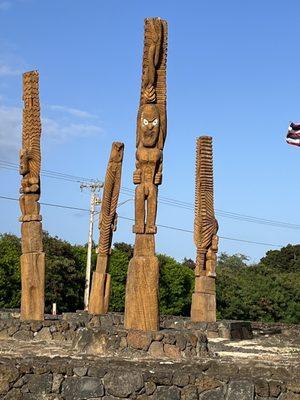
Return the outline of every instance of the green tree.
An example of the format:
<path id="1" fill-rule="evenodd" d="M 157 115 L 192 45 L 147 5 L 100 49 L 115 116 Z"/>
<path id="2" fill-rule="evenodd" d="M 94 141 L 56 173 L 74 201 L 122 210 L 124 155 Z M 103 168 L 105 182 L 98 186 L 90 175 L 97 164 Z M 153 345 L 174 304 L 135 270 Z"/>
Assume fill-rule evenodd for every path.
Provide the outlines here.
<path id="1" fill-rule="evenodd" d="M 187 258 L 185 257 L 182 262 L 182 265 L 185 267 L 187 267 L 193 271 L 195 270 L 195 264 L 194 260 L 190 259 L 192 258 Z"/>
<path id="2" fill-rule="evenodd" d="M 222 268 L 226 267 L 227 268 L 242 268 L 247 266 L 246 262 L 250 260 L 248 257 L 240 253 L 232 255 L 228 255 L 227 253 L 223 252 L 222 252 L 218 258 L 218 266 Z"/>
<path id="3" fill-rule="evenodd" d="M 133 256 L 134 248 L 131 244 L 129 244 L 122 242 L 118 242 L 114 243 L 114 249 L 119 250 L 127 255 L 130 260 Z"/>
<path id="4" fill-rule="evenodd" d="M 300 245 L 289 245 L 279 250 L 268 251 L 258 264 L 248 265 L 249 258 L 241 254 L 228 255 L 222 252 L 218 260 L 216 285 L 217 289 L 217 309 L 219 318 L 230 319 L 253 320 L 295 323 L 300 323 Z M 43 241 L 46 258 L 46 310 L 50 311 L 53 302 L 57 303 L 59 312 L 72 311 L 83 308 L 83 297 L 85 276 L 87 245 L 74 245 L 44 232 Z M 189 315 L 194 281 L 194 261 L 186 258 L 180 263 L 168 256 L 158 254 L 160 269 L 160 310 L 162 314 Z M 20 239 L 14 235 L 2 234 L 0 238 L 0 308 L 14 308 L 20 306 L 20 264 L 21 246 Z M 110 271 L 112 279 L 112 287 L 110 307 L 110 311 L 124 311 L 125 289 L 128 265 L 133 253 L 133 246 L 123 243 L 115 243 L 110 260 Z M 93 244 L 92 264 L 95 268 L 97 255 Z"/>
<path id="5" fill-rule="evenodd" d="M 46 232 L 44 232 L 43 239 L 43 244 L 46 255 L 46 272 L 45 299 L 46 311 L 51 311 L 52 303 L 56 302 L 59 312 L 72 311 L 83 308 L 83 296 L 85 281 L 86 248 L 82 246 L 73 246 L 69 243 L 56 237 L 52 237 Z"/>
<path id="6" fill-rule="evenodd" d="M 216 282 L 217 292 L 217 303 L 218 317 L 225 319 L 233 319 L 250 320 L 270 322 L 277 322 L 300 323 L 300 311 L 299 307 L 300 301 L 300 274 L 294 271 L 295 264 L 291 267 L 291 271 L 287 271 L 287 265 L 297 261 L 290 255 L 294 252 L 289 247 L 288 252 L 284 249 L 277 251 L 271 251 L 256 265 L 251 265 L 247 266 L 245 256 L 241 255 L 237 255 L 231 256 L 223 255 L 217 267 L 217 278 Z"/>
<path id="7" fill-rule="evenodd" d="M 126 248 L 125 251 L 121 250 L 115 245 L 110 258 L 110 262 L 109 269 L 111 276 L 111 286 L 110 311 L 123 312 L 125 304 L 125 290 L 128 266 L 130 258 L 131 258 L 129 253 Z"/>
<path id="8" fill-rule="evenodd" d="M 20 267 L 21 244 L 20 240 L 17 236 L 10 234 L 0 234 L 0 308 L 16 308 L 20 306 L 20 290 L 21 286 Z"/>
<path id="9" fill-rule="evenodd" d="M 260 262 L 266 267 L 276 270 L 284 272 L 284 271 L 289 272 L 296 271 L 300 272 L 300 245 L 292 245 L 290 244 L 284 247 L 279 250 L 271 250 L 267 252 L 265 257 L 262 258 Z"/>
<path id="10" fill-rule="evenodd" d="M 194 273 L 189 267 L 178 262 L 169 256 L 158 254 L 160 269 L 160 311 L 162 314 L 181 315 L 189 316 L 191 304 L 191 298 L 193 290 L 194 280 Z"/>

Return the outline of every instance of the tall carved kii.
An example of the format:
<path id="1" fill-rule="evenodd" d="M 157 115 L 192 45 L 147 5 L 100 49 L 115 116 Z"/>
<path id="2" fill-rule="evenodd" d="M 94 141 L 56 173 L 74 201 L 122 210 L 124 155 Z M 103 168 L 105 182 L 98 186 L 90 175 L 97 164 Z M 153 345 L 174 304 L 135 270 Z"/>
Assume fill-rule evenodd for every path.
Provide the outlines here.
<path id="1" fill-rule="evenodd" d="M 43 251 L 42 238 L 42 229 L 39 200 L 41 191 L 40 184 L 40 176 L 41 154 L 40 148 L 41 128 L 39 94 L 39 75 L 37 71 L 23 73 L 23 100 L 24 104 L 23 113 L 22 146 L 20 153 L 20 173 L 22 176 L 20 192 L 20 206 L 22 215 L 19 220 L 22 222 L 21 229 L 22 242 L 21 269 L 22 295 L 21 293 L 21 319 L 26 320 L 44 320 L 44 296 L 45 274 L 45 255 Z"/>
<path id="2" fill-rule="evenodd" d="M 167 47 L 167 22 L 158 18 L 150 18 L 145 20 L 145 27 L 142 80 L 140 103 L 137 119 L 136 149 L 136 168 L 133 175 L 133 182 L 137 185 L 135 193 L 135 223 L 133 230 L 136 235 L 134 251 L 134 255 L 129 264 L 126 289 L 125 308 L 125 327 L 129 329 L 154 330 L 159 329 L 158 292 L 158 284 L 159 272 L 158 261 L 155 255 L 155 246 L 154 235 L 157 231 L 156 222 L 158 187 L 162 181 L 162 158 L 167 129 L 166 106 L 166 69 Z"/>
<path id="3" fill-rule="evenodd" d="M 116 211 L 117 207 L 120 189 L 124 144 L 119 142 L 113 142 L 110 156 L 107 168 L 104 187 L 99 224 L 99 241 L 97 262 L 96 269 L 93 274 L 92 285 L 89 304 L 89 313 L 94 314 L 102 314 L 107 313 L 109 305 L 110 291 L 110 285 L 111 277 L 109 273 L 109 258 L 111 250 L 112 234 L 116 230 L 117 222 L 117 215 Z"/>
<path id="4" fill-rule="evenodd" d="M 195 196 L 194 240 L 197 250 L 195 273 L 195 291 L 192 297 L 191 317 L 193 321 L 208 321 L 206 322 L 216 321 L 216 308 L 215 279 L 216 275 L 215 270 L 217 258 L 218 244 L 218 238 L 217 234 L 218 228 L 218 223 L 215 217 L 214 210 L 213 181 L 213 165 L 212 138 L 207 136 L 203 136 L 197 139 L 196 148 L 196 173 Z"/>

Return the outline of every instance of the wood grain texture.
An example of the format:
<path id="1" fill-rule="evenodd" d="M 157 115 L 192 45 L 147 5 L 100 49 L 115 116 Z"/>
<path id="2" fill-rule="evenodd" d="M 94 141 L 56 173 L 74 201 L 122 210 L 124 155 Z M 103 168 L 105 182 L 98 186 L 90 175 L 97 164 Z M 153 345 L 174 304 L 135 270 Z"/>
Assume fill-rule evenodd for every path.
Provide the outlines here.
<path id="1" fill-rule="evenodd" d="M 196 278 L 195 287 L 195 291 L 192 296 L 191 320 L 194 322 L 216 322 L 216 304 L 215 283 L 215 279 L 210 277 L 201 276 Z"/>
<path id="2" fill-rule="evenodd" d="M 194 293 L 192 297 L 191 314 L 192 321 L 205 321 L 210 322 L 216 320 L 216 301 L 215 286 L 216 268 L 218 245 L 218 238 L 217 234 L 218 228 L 218 223 L 215 217 L 214 209 L 213 174 L 213 163 L 212 138 L 208 136 L 203 136 L 197 139 L 196 146 L 195 202 L 194 239 L 197 251 L 195 271 L 195 286 Z"/>
<path id="3" fill-rule="evenodd" d="M 21 320 L 44 320 L 44 298 L 45 276 L 45 253 L 41 252 L 42 253 L 29 253 L 21 255 L 20 261 L 21 263 L 21 281 L 22 285 L 21 302 L 21 314 L 20 316 Z"/>
<path id="4" fill-rule="evenodd" d="M 144 46 L 140 103 L 137 118 L 136 145 L 136 168 L 133 175 L 133 181 L 136 186 L 135 197 L 135 224 L 132 231 L 136 234 L 134 251 L 134 255 L 129 264 L 126 287 L 125 308 L 125 328 L 130 329 L 151 330 L 159 330 L 159 311 L 158 302 L 159 280 L 159 269 L 158 260 L 155 255 L 155 243 L 154 236 L 157 231 L 156 223 L 158 187 L 162 182 L 163 151 L 167 130 L 166 101 L 166 71 L 167 49 L 167 22 L 158 18 L 146 18 L 144 29 Z"/>
<path id="5" fill-rule="evenodd" d="M 159 265 L 157 257 L 153 256 L 134 256 L 129 263 L 126 290 L 124 324 L 126 329 L 132 329 L 148 331 L 155 331 L 159 330 L 159 300 L 158 302 L 159 292 L 158 288 L 159 280 Z"/>
<path id="6" fill-rule="evenodd" d="M 99 222 L 99 240 L 96 270 L 93 274 L 88 310 L 89 314 L 103 314 L 108 313 L 110 293 L 110 286 L 111 278 L 109 272 L 109 263 L 113 233 L 117 227 L 117 208 L 120 190 L 122 167 L 124 148 L 124 144 L 120 142 L 113 142 L 107 167 L 103 192 Z"/>
<path id="7" fill-rule="evenodd" d="M 218 230 L 218 224 L 214 212 L 213 174 L 212 138 L 208 136 L 203 136 L 198 138 L 196 144 L 196 163 L 195 186 L 195 207 L 194 230 L 194 241 L 197 249 L 196 268 L 196 275 L 206 275 L 206 261 L 208 250 L 218 251 L 214 247 L 214 240 Z"/>
<path id="8" fill-rule="evenodd" d="M 37 71 L 31 71 L 23 74 L 23 100 L 24 104 L 23 113 L 22 138 L 22 148 L 20 152 L 20 173 L 22 176 L 20 192 L 21 194 L 19 203 L 22 215 L 19 220 L 22 222 L 21 229 L 22 257 L 21 255 L 21 280 L 22 284 L 21 305 L 21 319 L 26 320 L 43 320 L 44 316 L 44 298 L 45 276 L 45 254 L 43 253 L 42 236 L 42 229 L 39 200 L 41 191 L 40 184 L 41 154 L 40 144 L 41 136 L 41 126 L 39 92 L 39 75 Z"/>

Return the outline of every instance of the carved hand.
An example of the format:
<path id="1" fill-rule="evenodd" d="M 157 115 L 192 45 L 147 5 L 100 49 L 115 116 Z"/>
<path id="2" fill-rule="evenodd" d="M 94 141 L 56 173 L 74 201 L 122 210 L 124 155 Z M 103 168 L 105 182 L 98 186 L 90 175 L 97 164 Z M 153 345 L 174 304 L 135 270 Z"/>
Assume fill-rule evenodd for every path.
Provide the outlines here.
<path id="1" fill-rule="evenodd" d="M 154 184 L 159 185 L 162 183 L 162 174 L 160 173 L 156 173 L 154 181 Z"/>
<path id="2" fill-rule="evenodd" d="M 39 185 L 37 184 L 32 184 L 34 185 L 26 186 L 23 190 L 23 192 L 26 193 L 34 193 L 38 192 L 39 188 Z"/>
<path id="3" fill-rule="evenodd" d="M 140 184 L 141 182 L 141 171 L 139 170 L 135 170 L 133 174 L 133 183 L 136 184 Z"/>

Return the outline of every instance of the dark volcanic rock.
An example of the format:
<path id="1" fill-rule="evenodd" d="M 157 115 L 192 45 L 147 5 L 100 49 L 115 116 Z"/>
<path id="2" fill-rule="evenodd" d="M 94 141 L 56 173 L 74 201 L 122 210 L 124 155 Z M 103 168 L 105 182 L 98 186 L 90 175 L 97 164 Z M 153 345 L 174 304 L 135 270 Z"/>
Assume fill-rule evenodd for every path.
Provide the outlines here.
<path id="1" fill-rule="evenodd" d="M 143 379 L 141 374 L 135 371 L 127 371 L 129 372 L 120 371 L 114 370 L 116 371 L 111 371 L 106 374 L 103 380 L 107 393 L 117 397 L 126 398 L 131 394 L 138 391 L 143 387 L 144 383 Z"/>
<path id="2" fill-rule="evenodd" d="M 79 378 L 71 377 L 65 379 L 62 385 L 62 393 L 63 397 L 67 400 L 78 400 L 94 398 L 100 397 L 104 395 L 104 391 L 103 386 L 100 379 L 92 377 L 83 377 Z"/>
<path id="3" fill-rule="evenodd" d="M 153 400 L 179 400 L 180 398 L 180 391 L 176 386 L 168 387 L 162 386 L 158 386 L 156 391 L 153 397 Z"/>
<path id="4" fill-rule="evenodd" d="M 229 383 L 228 391 L 226 400 L 238 400 L 236 399 L 243 400 L 253 400 L 254 394 L 254 385 L 252 384 L 248 381 L 233 381 Z"/>

